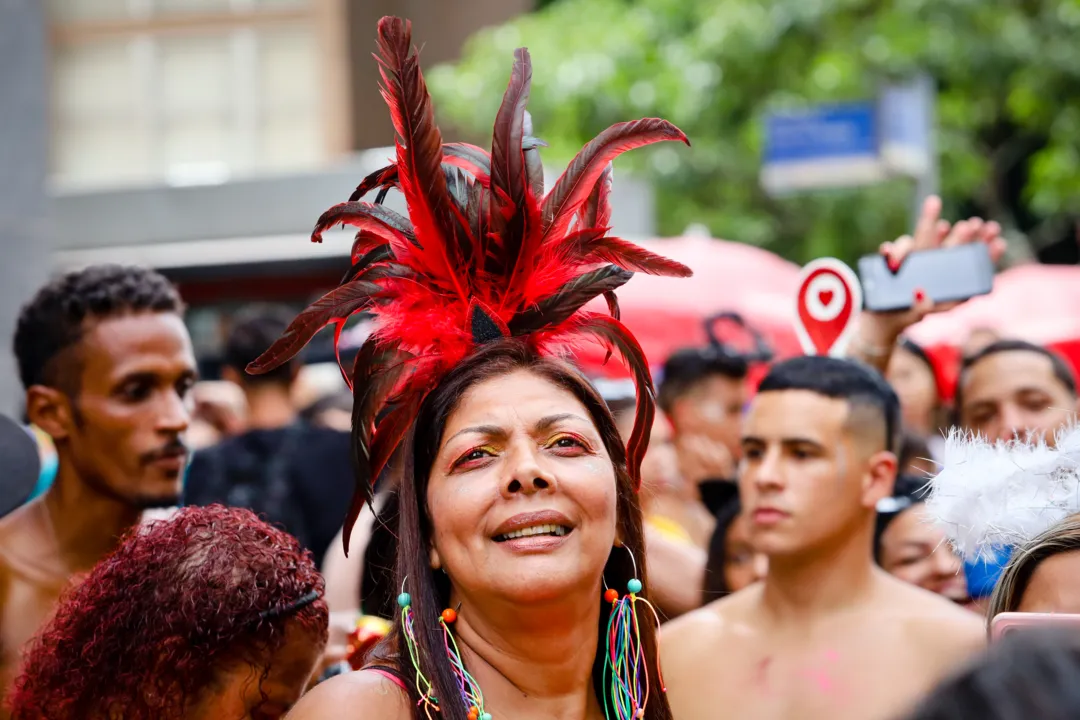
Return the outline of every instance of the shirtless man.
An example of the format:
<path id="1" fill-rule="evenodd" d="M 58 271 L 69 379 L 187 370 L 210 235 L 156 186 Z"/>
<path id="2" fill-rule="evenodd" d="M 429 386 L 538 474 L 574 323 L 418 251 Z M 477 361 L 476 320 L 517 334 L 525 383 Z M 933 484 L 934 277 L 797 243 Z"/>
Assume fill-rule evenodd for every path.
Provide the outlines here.
<path id="1" fill-rule="evenodd" d="M 875 720 L 897 716 L 985 643 L 980 618 L 943 598 L 889 576 L 874 565 L 871 550 L 877 501 L 891 493 L 897 469 L 899 402 L 894 392 L 875 371 L 851 361 L 821 357 L 800 357 L 776 365 L 762 383 L 743 425 L 740 488 L 755 547 L 769 557 L 769 572 L 764 581 L 665 625 L 662 662 L 673 713 L 679 720 L 750 719 L 773 720 Z"/>
<path id="2" fill-rule="evenodd" d="M 61 277 L 44 286 L 20 313 L 14 343 L 29 420 L 51 435 L 60 460 L 55 482 L 46 494 L 0 519 L 0 708 L 17 670 L 22 649 L 50 614 L 59 595 L 73 577 L 83 575 L 115 547 L 122 532 L 140 520 L 144 509 L 177 505 L 187 454 L 183 439 L 190 417 L 189 391 L 195 380 L 195 362 L 190 338 L 181 317 L 182 305 L 175 288 L 163 277 L 149 270 L 99 265 Z"/>

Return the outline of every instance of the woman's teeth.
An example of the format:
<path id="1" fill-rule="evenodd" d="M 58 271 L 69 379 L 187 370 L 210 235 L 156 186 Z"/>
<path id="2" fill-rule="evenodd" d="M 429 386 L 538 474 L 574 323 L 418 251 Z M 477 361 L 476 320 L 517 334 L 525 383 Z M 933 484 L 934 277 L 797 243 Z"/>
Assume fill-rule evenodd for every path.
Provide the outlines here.
<path id="1" fill-rule="evenodd" d="M 568 531 L 567 527 L 551 524 L 526 528 L 497 536 L 495 540 L 500 542 L 508 540 L 524 537 L 542 535 L 565 536 Z"/>

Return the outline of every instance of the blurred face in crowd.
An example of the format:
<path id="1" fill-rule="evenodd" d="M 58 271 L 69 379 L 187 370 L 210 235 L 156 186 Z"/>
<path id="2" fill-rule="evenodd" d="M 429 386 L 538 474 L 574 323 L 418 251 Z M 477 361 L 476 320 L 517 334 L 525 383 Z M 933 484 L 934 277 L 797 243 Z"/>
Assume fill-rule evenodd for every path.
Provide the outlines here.
<path id="1" fill-rule="evenodd" d="M 723 569 L 725 584 L 730 592 L 736 592 L 764 578 L 768 567 L 768 557 L 754 549 L 751 540 L 751 524 L 747 514 L 739 514 L 727 528 L 724 548 Z"/>
<path id="2" fill-rule="evenodd" d="M 1034 613 L 1059 613 L 1080 614 L 1080 551 L 1069 551 L 1054 554 L 1040 562 L 1032 574 L 1016 611 Z"/>
<path id="3" fill-rule="evenodd" d="M 191 389 L 196 378 L 196 364 L 189 335 L 180 316 L 173 313 L 137 312 L 91 322 L 72 354 L 71 371 L 78 373 L 78 384 L 71 398 L 52 388 L 30 390 L 40 399 L 30 402 L 35 422 L 56 439 L 61 465 L 69 464 L 81 481 L 100 493 L 139 507 L 169 506 L 177 503 L 187 456 L 184 440 L 192 409 Z"/>
<path id="4" fill-rule="evenodd" d="M 670 418 L 675 431 L 681 474 L 690 482 L 699 482 L 705 479 L 730 479 L 734 460 L 740 456 L 740 428 L 746 397 L 746 389 L 744 380 L 713 374 L 698 382 L 672 403 Z"/>
<path id="5" fill-rule="evenodd" d="M 968 335 L 961 348 L 961 353 L 963 357 L 968 357 L 973 356 L 982 350 L 1000 339 L 1000 335 L 995 330 L 988 328 L 976 328 Z"/>
<path id="6" fill-rule="evenodd" d="M 1050 359 L 1038 353 L 1024 350 L 1010 350 L 987 355 L 965 371 L 962 376 L 960 420 L 963 427 L 981 434 L 992 440 L 1010 440 L 1018 433 L 1022 438 L 1027 432 L 1046 436 L 1047 440 L 1052 441 L 1054 432 L 1069 421 L 1075 414 L 1078 400 L 1055 375 Z"/>
<path id="7" fill-rule="evenodd" d="M 305 691 L 325 648 L 325 638 L 305 629 L 294 622 L 286 627 L 286 642 L 264 666 L 253 667 L 248 661 L 240 660 L 220 674 L 215 683 L 187 714 L 192 720 L 279 720 L 284 717 Z"/>
<path id="8" fill-rule="evenodd" d="M 759 393 L 752 402 L 743 429 L 739 485 L 744 511 L 750 520 L 751 540 L 756 548 L 771 558 L 841 544 L 855 532 L 865 531 L 879 500 L 891 493 L 896 473 L 896 456 L 879 449 L 884 441 L 884 421 L 874 410 L 805 390 L 785 390 Z"/>
<path id="9" fill-rule="evenodd" d="M 923 436 L 929 435 L 935 431 L 934 413 L 938 405 L 938 393 L 934 374 L 931 368 L 916 355 L 902 348 L 897 348 L 889 362 L 886 378 L 899 397 L 904 427 Z"/>
<path id="10" fill-rule="evenodd" d="M 958 603 L 965 603 L 969 599 L 961 560 L 953 551 L 947 542 L 943 532 L 932 522 L 923 503 L 918 503 L 902 511 L 887 527 L 881 537 L 880 562 L 883 569 L 902 580 L 943 596 Z"/>
<path id="11" fill-rule="evenodd" d="M 647 450 L 641 465 L 642 493 L 660 494 L 668 492 L 679 487 L 682 482 L 678 468 L 678 462 L 670 423 L 664 415 L 658 411 L 655 417 Z M 628 441 L 632 431 L 635 417 L 632 411 L 617 415 L 617 426 L 624 443 Z"/>

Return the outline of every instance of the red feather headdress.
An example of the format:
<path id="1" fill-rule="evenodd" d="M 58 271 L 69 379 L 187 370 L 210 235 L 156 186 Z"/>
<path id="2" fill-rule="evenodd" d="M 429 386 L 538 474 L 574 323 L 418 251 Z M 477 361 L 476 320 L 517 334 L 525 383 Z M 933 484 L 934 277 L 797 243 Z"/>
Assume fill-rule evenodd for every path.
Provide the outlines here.
<path id="1" fill-rule="evenodd" d="M 290 360 L 323 326 L 336 325 L 335 346 L 346 319 L 359 311 L 373 314 L 376 328 L 358 353 L 349 383 L 354 393 L 353 446 L 358 475 L 356 492 L 345 524 L 344 541 L 347 549 L 351 528 L 372 491 L 372 485 L 407 432 L 424 398 L 449 370 L 483 342 L 503 337 L 522 337 L 539 352 L 554 353 L 576 337 L 592 337 L 619 351 L 634 374 L 637 391 L 636 419 L 628 445 L 628 469 L 636 485 L 654 414 L 653 384 L 643 351 L 621 322 L 614 292 L 636 272 L 689 277 L 689 268 L 607 234 L 610 218 L 611 161 L 624 151 L 662 140 L 688 141 L 682 131 L 666 121 L 652 118 L 613 125 L 587 144 L 545 196 L 543 171 L 526 107 L 532 78 L 528 50 L 517 49 L 510 82 L 495 121 L 491 154 L 467 143 L 442 143 L 407 21 L 386 17 L 378 25 L 378 40 L 382 90 L 396 130 L 396 162 L 364 179 L 347 202 L 332 207 L 319 218 L 311 239 L 320 243 L 322 232 L 340 223 L 357 227 L 351 268 L 338 287 L 301 312 L 279 340 L 247 369 L 256 375 Z M 401 190 L 408 205 L 408 219 L 381 205 L 390 188 Z M 611 315 L 581 310 L 588 301 L 604 295 Z M 360 200 L 373 190 L 379 190 L 374 204 Z"/>

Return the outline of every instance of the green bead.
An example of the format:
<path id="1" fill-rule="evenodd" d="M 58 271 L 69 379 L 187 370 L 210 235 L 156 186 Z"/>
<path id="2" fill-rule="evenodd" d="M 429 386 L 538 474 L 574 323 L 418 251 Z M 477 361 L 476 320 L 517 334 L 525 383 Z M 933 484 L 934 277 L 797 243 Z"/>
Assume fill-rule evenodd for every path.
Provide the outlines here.
<path id="1" fill-rule="evenodd" d="M 492 715 L 489 713 L 485 712 L 480 715 L 480 720 L 492 720 Z"/>
<path id="2" fill-rule="evenodd" d="M 642 589 L 642 584 L 639 579 L 634 578 L 629 580 L 627 584 L 627 588 L 630 593 L 639 593 Z"/>
<path id="3" fill-rule="evenodd" d="M 402 592 L 397 598 L 397 602 L 399 606 L 403 608 L 408 607 L 411 603 L 411 598 L 409 593 Z"/>

